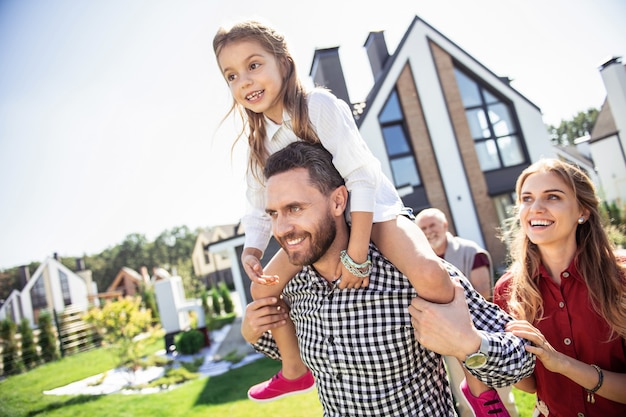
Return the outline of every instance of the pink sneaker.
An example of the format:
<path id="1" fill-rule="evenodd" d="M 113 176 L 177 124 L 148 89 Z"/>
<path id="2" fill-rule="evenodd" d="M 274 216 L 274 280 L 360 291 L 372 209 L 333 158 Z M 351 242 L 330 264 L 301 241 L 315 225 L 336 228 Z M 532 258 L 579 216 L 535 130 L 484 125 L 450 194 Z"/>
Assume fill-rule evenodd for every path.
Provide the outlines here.
<path id="1" fill-rule="evenodd" d="M 496 390 L 492 389 L 483 393 L 479 397 L 475 397 L 470 391 L 465 378 L 459 386 L 463 393 L 473 412 L 475 417 L 489 417 L 493 416 L 504 417 L 511 417 L 501 400 Z"/>
<path id="2" fill-rule="evenodd" d="M 281 370 L 269 380 L 255 385 L 248 390 L 248 398 L 257 402 L 267 402 L 277 400 L 292 395 L 306 393 L 314 389 L 315 383 L 312 373 L 308 369 L 306 374 L 301 377 L 294 380 L 289 380 L 284 378 Z"/>

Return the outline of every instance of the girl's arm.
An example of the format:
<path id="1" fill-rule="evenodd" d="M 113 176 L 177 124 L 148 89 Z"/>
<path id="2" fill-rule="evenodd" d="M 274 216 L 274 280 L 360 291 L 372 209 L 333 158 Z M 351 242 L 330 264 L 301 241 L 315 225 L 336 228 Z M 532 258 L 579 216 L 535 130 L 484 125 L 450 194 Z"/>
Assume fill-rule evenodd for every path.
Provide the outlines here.
<path id="1" fill-rule="evenodd" d="M 363 264 L 368 260 L 369 250 L 369 245 L 371 238 L 371 233 L 373 221 L 373 212 L 351 212 L 351 228 L 347 251 L 348 256 L 357 264 Z M 342 278 L 338 288 L 356 288 L 367 287 L 369 284 L 369 277 L 355 277 L 340 261 L 336 275 Z"/>

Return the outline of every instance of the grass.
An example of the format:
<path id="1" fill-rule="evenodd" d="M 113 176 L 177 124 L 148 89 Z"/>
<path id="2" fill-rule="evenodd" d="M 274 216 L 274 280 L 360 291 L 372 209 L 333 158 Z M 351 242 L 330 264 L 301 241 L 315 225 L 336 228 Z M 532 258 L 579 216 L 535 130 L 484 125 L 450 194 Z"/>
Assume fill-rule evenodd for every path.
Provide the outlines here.
<path id="1" fill-rule="evenodd" d="M 318 417 L 323 414 L 316 391 L 265 404 L 259 404 L 248 400 L 246 394 L 248 387 L 276 373 L 281 363 L 268 359 L 262 359 L 219 376 L 204 378 L 186 383 L 180 387 L 168 392 L 142 395 L 128 395 L 116 394 L 101 396 L 53 396 L 43 395 L 43 391 L 55 388 L 112 369 L 115 365 L 115 357 L 106 349 L 98 349 L 65 358 L 59 361 L 41 366 L 26 373 L 10 377 L 0 382 L 0 416 L 11 417 L 78 417 L 82 416 L 97 417 L 137 417 L 141 416 L 160 417 L 198 417 L 214 416 L 245 417 L 263 415 L 302 417 Z M 534 400 L 533 396 L 514 390 L 521 417 L 530 417 Z M 163 347 L 161 342 L 148 348 L 147 353 L 151 353 Z"/>

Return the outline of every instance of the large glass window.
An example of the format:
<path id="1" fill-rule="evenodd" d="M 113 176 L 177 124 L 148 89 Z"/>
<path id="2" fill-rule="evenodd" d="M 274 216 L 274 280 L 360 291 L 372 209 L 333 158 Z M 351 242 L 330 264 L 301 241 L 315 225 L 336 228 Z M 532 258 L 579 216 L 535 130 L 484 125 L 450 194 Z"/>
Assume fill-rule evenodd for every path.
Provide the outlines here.
<path id="1" fill-rule="evenodd" d="M 471 133 L 474 140 L 479 162 L 482 170 L 487 171 L 521 164 L 525 162 L 525 158 L 517 128 L 514 122 L 510 105 L 504 102 L 458 68 L 455 68 L 455 74 Z"/>
<path id="2" fill-rule="evenodd" d="M 71 304 L 71 298 L 69 284 L 67 275 L 63 272 L 64 271 L 59 270 L 59 276 L 62 293 L 64 301 L 64 305 L 67 306 Z"/>
<path id="3" fill-rule="evenodd" d="M 397 93 L 394 89 L 379 116 L 379 121 L 382 131 L 393 175 L 394 185 L 398 188 L 405 186 L 418 186 L 422 184 L 420 179 L 411 145 L 405 132 L 404 117 L 398 98 Z"/>
<path id="4" fill-rule="evenodd" d="M 40 275 L 37 280 L 37 281 L 33 286 L 30 291 L 32 305 L 33 309 L 39 309 L 47 307 L 44 278 L 43 275 Z"/>

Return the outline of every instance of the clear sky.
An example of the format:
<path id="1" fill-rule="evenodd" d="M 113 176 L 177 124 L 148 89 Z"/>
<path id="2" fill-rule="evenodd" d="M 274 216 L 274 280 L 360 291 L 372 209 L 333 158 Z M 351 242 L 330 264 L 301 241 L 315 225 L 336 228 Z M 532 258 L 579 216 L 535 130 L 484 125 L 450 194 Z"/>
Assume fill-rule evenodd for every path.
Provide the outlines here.
<path id="1" fill-rule="evenodd" d="M 626 3 L 622 0 L 415 0 L 353 1 L 319 0 L 308 2 L 257 0 L 222 1 L 212 0 L 0 0 L 0 269 L 42 260 L 56 252 L 63 256 L 94 254 L 119 243 L 130 233 L 141 233 L 152 239 L 165 230 L 182 225 L 194 228 L 237 222 L 244 212 L 243 149 L 238 148 L 231 162 L 230 149 L 235 133 L 233 121 L 218 125 L 231 104 L 230 93 L 220 75 L 212 52 L 211 39 L 220 25 L 247 18 L 263 19 L 285 33 L 301 77 L 311 86 L 308 75 L 315 49 L 338 46 L 352 101 L 364 99 L 372 84 L 371 72 L 363 46 L 369 32 L 383 29 L 392 54 L 416 14 L 495 73 L 513 78 L 512 86 L 542 109 L 546 123 L 554 124 L 590 107 L 600 107 L 606 95 L 597 67 L 612 56 L 626 56 Z"/>

